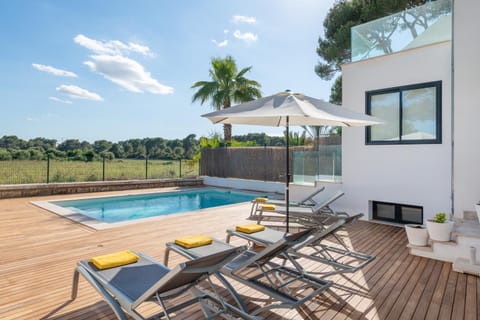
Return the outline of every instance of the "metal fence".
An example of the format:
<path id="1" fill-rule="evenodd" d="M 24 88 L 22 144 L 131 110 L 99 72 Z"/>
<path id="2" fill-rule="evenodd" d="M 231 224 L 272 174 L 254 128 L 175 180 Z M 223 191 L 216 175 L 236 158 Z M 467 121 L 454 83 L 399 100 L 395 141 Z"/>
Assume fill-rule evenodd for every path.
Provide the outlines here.
<path id="1" fill-rule="evenodd" d="M 187 160 L 137 160 L 123 159 L 96 161 L 87 162 L 79 161 L 58 160 L 49 158 L 46 160 L 14 160 L 0 161 L 0 184 L 17 184 L 40 183 L 69 182 L 101 181 L 124 180 L 151 179 L 189 177 L 194 177 L 199 175 L 199 166 L 197 161 Z"/>

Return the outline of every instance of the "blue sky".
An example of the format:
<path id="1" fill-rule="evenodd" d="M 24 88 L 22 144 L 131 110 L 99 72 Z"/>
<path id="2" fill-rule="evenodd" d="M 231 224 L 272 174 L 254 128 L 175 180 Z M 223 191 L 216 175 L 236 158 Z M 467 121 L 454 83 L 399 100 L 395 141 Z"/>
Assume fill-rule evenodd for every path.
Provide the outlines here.
<path id="1" fill-rule="evenodd" d="M 198 80 L 209 80 L 208 74 L 210 58 L 232 55 L 240 68 L 252 66 L 252 71 L 246 76 L 261 83 L 263 96 L 288 89 L 328 100 L 331 83 L 320 79 L 313 70 L 318 58 L 315 51 L 318 37 L 323 34 L 323 21 L 334 0 L 286 0 L 130 1 L 1 1 L 0 8 L 0 36 L 3 42 L 0 62 L 3 75 L 0 79 L 1 104 L 0 135 L 16 135 L 24 139 L 39 137 L 53 138 L 59 141 L 71 138 L 90 141 L 105 139 L 113 141 L 145 137 L 182 138 L 191 133 L 200 136 L 222 131 L 222 126 L 213 124 L 199 115 L 212 111 L 210 106 L 190 102 L 194 91 L 190 86 Z M 233 133 L 264 132 L 268 134 L 281 134 L 282 128 L 234 126 Z"/>

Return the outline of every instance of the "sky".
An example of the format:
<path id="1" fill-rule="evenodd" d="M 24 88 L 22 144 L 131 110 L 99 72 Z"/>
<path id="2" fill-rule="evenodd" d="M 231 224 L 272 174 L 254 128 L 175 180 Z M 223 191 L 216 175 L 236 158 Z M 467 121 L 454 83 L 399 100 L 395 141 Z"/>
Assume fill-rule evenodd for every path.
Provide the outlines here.
<path id="1" fill-rule="evenodd" d="M 323 21 L 334 0 L 223 0 L 188 1 L 144 0 L 129 1 L 113 0 L 52 1 L 41 0 L 0 1 L 0 35 L 2 42 L 0 53 L 0 90 L 1 100 L 0 135 L 15 135 L 23 139 L 42 137 L 63 141 L 67 139 L 120 141 L 134 138 L 159 137 L 170 139 L 183 138 L 192 133 L 199 137 L 223 132 L 221 125 L 214 125 L 200 116 L 213 110 L 210 104 L 191 103 L 195 90 L 190 88 L 196 81 L 209 80 L 210 59 L 214 57 L 233 56 L 239 69 L 251 66 L 251 71 L 245 76 L 261 83 L 263 97 L 288 89 L 328 101 L 332 82 L 321 80 L 313 70 L 319 58 L 315 52 L 319 36 L 323 36 Z M 284 128 L 235 125 L 233 135 L 254 132 L 280 135 Z"/>

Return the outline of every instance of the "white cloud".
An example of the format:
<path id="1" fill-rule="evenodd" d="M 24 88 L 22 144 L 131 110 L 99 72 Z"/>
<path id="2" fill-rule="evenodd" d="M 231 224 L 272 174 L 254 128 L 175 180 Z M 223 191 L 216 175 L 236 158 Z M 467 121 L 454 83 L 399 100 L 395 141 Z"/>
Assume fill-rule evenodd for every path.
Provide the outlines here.
<path id="1" fill-rule="evenodd" d="M 55 97 L 49 97 L 50 100 L 61 103 L 68 104 L 72 104 L 72 101 L 62 99 Z"/>
<path id="2" fill-rule="evenodd" d="M 99 95 L 95 93 L 91 92 L 87 90 L 74 85 L 61 85 L 55 89 L 62 94 L 65 94 L 73 98 L 79 99 L 83 99 L 97 101 L 103 101 L 103 98 Z"/>
<path id="3" fill-rule="evenodd" d="M 38 70 L 41 71 L 45 72 L 58 76 L 70 77 L 74 77 L 74 78 L 78 77 L 75 73 L 68 71 L 60 69 L 58 69 L 54 67 L 40 64 L 37 64 L 33 63 L 32 66 L 33 67 Z"/>
<path id="4" fill-rule="evenodd" d="M 229 30 L 228 29 L 224 29 L 223 33 L 224 31 L 224 34 L 228 34 L 229 32 Z"/>
<path id="5" fill-rule="evenodd" d="M 155 94 L 172 94 L 174 88 L 160 84 L 157 80 L 152 77 L 150 73 L 145 70 L 143 66 L 136 61 L 120 55 L 94 55 L 90 58 L 94 61 L 88 61 L 84 62 L 91 70 L 102 75 L 107 79 L 115 83 L 132 92 L 142 92 L 146 91 Z"/>
<path id="6" fill-rule="evenodd" d="M 258 36 L 255 34 L 249 32 L 243 33 L 242 33 L 238 30 L 236 30 L 233 34 L 235 38 L 245 41 L 247 43 L 252 43 L 257 41 L 258 40 Z"/>
<path id="7" fill-rule="evenodd" d="M 127 54 L 132 52 L 142 54 L 142 55 L 153 56 L 153 54 L 148 46 L 146 46 L 136 43 L 130 42 L 127 44 L 119 40 L 101 41 L 89 38 L 81 34 L 74 37 L 74 42 L 98 54 L 105 54 L 114 55 Z"/>
<path id="8" fill-rule="evenodd" d="M 251 24 L 255 24 L 256 23 L 256 19 L 257 18 L 253 17 L 238 15 L 234 15 L 232 18 L 232 22 L 236 24 L 243 23 Z"/>
<path id="9" fill-rule="evenodd" d="M 228 40 L 225 40 L 221 42 L 219 42 L 213 39 L 212 42 L 218 47 L 224 47 L 228 45 Z"/>

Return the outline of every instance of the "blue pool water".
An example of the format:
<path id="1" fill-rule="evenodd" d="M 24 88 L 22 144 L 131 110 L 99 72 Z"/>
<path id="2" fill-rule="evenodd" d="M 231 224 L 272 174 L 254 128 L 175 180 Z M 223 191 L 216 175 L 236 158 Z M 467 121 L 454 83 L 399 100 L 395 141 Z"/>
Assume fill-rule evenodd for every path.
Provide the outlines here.
<path id="1" fill-rule="evenodd" d="M 237 192 L 207 189 L 208 190 L 201 190 L 161 193 L 109 197 L 77 200 L 51 201 L 51 203 L 61 207 L 67 208 L 73 211 L 97 220 L 109 223 L 131 220 L 149 217 L 166 215 L 183 212 L 250 201 L 257 196 L 250 194 Z"/>

